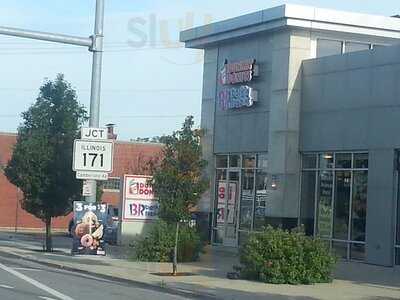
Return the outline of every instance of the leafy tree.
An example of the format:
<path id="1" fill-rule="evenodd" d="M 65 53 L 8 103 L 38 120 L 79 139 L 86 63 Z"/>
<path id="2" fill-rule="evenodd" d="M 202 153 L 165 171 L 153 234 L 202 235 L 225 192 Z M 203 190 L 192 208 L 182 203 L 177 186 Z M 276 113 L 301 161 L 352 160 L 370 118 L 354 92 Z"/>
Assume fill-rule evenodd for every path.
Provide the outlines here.
<path id="1" fill-rule="evenodd" d="M 41 219 L 46 224 L 46 251 L 51 251 L 52 247 L 51 230 L 51 221 L 52 217 L 64 216 L 72 210 L 72 204 L 74 200 L 80 199 L 81 187 L 80 181 L 76 180 L 72 167 L 73 143 L 74 139 L 79 137 L 79 128 L 87 119 L 86 109 L 78 103 L 76 92 L 65 79 L 63 75 L 59 74 L 54 81 L 46 80 L 40 88 L 40 92 L 36 101 L 27 111 L 22 113 L 23 122 L 18 129 L 17 143 L 14 148 L 12 157 L 5 169 L 5 174 L 9 181 L 21 189 L 23 193 L 22 206 L 26 211 Z"/>
<path id="2" fill-rule="evenodd" d="M 190 210 L 195 207 L 202 194 L 207 188 L 207 182 L 202 175 L 207 162 L 202 159 L 200 141 L 201 131 L 193 129 L 193 116 L 188 116 L 183 124 L 182 129 L 165 138 L 165 146 L 163 150 L 163 158 L 160 164 L 153 172 L 153 177 L 152 186 L 160 204 L 160 218 L 170 224 L 175 224 L 176 228 L 173 258 L 173 274 L 177 274 L 177 254 L 179 235 L 179 229 L 180 223 L 189 221 L 191 215 Z"/>
<path id="3" fill-rule="evenodd" d="M 150 142 L 151 143 L 165 143 L 167 138 L 166 134 L 161 136 L 145 137 L 146 138 L 137 137 L 134 141 L 138 142 L 142 142 L 146 143 Z"/>

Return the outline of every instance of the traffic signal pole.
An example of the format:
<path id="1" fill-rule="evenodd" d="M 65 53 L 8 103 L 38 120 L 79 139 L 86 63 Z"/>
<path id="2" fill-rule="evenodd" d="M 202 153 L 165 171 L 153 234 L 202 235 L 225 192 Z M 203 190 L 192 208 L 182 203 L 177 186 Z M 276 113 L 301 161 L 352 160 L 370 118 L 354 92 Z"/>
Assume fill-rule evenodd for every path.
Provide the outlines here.
<path id="1" fill-rule="evenodd" d="M 88 38 L 61 34 L 57 34 L 45 32 L 26 30 L 15 28 L 0 26 L 0 35 L 12 36 L 17 37 L 66 44 L 88 47 L 88 50 L 93 53 L 91 89 L 90 108 L 90 114 L 89 127 L 99 127 L 100 105 L 101 78 L 102 68 L 103 41 L 104 13 L 104 4 L 105 0 L 96 0 L 96 8 L 95 19 L 94 34 Z M 96 202 L 96 180 L 92 180 L 88 182 L 92 188 L 92 196 L 86 197 L 86 201 L 92 203 Z"/>

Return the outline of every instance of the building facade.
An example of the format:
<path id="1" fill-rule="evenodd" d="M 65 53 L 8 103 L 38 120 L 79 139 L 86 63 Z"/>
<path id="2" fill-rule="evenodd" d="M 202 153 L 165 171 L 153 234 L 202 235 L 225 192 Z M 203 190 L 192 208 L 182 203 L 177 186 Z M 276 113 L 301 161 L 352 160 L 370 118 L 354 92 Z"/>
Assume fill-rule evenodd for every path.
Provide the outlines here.
<path id="1" fill-rule="evenodd" d="M 114 146 L 114 154 L 113 171 L 109 176 L 109 180 L 103 183 L 103 188 L 102 201 L 116 208 L 120 205 L 120 197 L 121 186 L 120 179 L 125 174 L 148 174 L 148 161 L 159 157 L 162 149 L 162 144 L 154 143 L 148 143 L 128 142 L 116 140 Z M 0 230 L 21 231 L 43 231 L 45 227 L 43 222 L 21 208 L 20 202 L 23 197 L 22 192 L 15 186 L 8 181 L 1 170 L 1 167 L 6 166 L 12 155 L 12 149 L 16 142 L 17 135 L 13 133 L 0 133 L 0 226 Z M 66 232 L 68 228 L 69 223 L 72 218 L 72 213 L 64 217 L 53 218 L 52 225 L 54 230 Z M 117 136 L 110 130 L 110 138 L 116 139 Z M 118 211 L 113 214 L 118 215 Z"/>
<path id="2" fill-rule="evenodd" d="M 293 5 L 284 5 L 240 17 L 183 31 L 180 36 L 186 47 L 204 49 L 204 66 L 201 125 L 205 133 L 202 141 L 204 156 L 209 162 L 207 173 L 211 181 L 210 197 L 203 197 L 201 208 L 212 214 L 212 242 L 217 245 L 239 246 L 251 231 L 256 231 L 268 225 L 290 228 L 303 224 L 307 234 L 322 237 L 342 258 L 389 266 L 400 263 L 400 217 L 397 193 L 397 151 L 400 147 L 400 140 L 396 134 L 399 126 L 395 120 L 400 117 L 400 48 L 392 45 L 400 44 L 400 18 L 366 15 Z"/>

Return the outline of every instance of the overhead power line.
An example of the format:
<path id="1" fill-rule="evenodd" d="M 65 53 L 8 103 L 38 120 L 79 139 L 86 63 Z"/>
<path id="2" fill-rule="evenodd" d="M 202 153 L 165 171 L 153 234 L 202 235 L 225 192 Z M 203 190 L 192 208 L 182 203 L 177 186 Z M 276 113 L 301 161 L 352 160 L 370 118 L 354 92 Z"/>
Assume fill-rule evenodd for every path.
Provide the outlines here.
<path id="1" fill-rule="evenodd" d="M 142 118 L 146 119 L 165 118 L 182 118 L 188 116 L 183 114 L 181 115 L 118 115 L 106 115 L 102 118 L 113 118 L 117 119 L 132 118 Z M 20 118 L 21 116 L 17 114 L 0 114 L 0 118 Z"/>

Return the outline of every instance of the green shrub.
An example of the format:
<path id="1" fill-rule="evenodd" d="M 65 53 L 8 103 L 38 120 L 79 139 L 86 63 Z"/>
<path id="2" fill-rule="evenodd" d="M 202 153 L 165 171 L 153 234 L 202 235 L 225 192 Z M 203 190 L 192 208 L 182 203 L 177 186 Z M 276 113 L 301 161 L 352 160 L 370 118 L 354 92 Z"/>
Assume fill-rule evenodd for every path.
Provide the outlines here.
<path id="1" fill-rule="evenodd" d="M 172 256 L 175 240 L 175 225 L 168 224 L 163 221 L 158 221 L 144 238 L 138 240 L 131 245 L 133 248 L 133 258 L 141 261 L 164 262 L 172 262 Z M 197 260 L 202 249 L 202 244 L 199 235 L 195 229 L 181 223 L 180 227 L 178 245 L 178 262 L 184 262 L 195 261 Z"/>
<path id="2" fill-rule="evenodd" d="M 321 240 L 308 237 L 298 231 L 291 232 L 280 229 L 274 229 L 268 226 L 263 232 L 255 233 L 251 233 L 248 240 L 241 249 L 240 254 L 240 261 L 242 265 L 241 277 L 248 279 L 256 280 L 269 283 L 282 284 L 286 283 L 291 284 L 306 284 L 328 282 L 332 280 L 331 274 L 337 259 L 332 255 Z"/>

